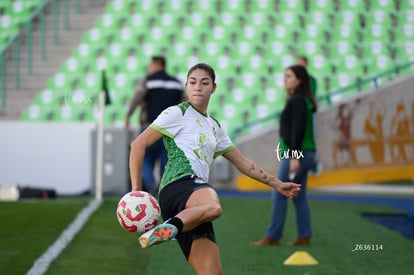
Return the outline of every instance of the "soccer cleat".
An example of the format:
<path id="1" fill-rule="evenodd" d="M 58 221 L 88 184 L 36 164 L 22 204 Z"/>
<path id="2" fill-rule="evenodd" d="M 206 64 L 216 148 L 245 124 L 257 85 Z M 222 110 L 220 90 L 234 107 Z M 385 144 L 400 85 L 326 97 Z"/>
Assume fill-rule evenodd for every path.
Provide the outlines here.
<path id="1" fill-rule="evenodd" d="M 177 228 L 173 225 L 171 224 L 167 224 L 163 223 L 150 230 L 142 235 L 138 238 L 140 244 L 142 248 L 146 248 L 146 247 L 158 244 L 164 241 L 167 241 L 172 239 L 176 236 L 177 232 Z"/>

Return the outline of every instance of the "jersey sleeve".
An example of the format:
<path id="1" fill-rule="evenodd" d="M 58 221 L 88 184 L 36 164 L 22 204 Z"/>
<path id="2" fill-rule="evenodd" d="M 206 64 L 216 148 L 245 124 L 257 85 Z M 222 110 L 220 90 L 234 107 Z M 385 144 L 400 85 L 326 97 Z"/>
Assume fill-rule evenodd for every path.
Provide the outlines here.
<path id="1" fill-rule="evenodd" d="M 171 106 L 173 107 L 169 107 L 160 113 L 157 118 L 153 121 L 149 127 L 157 131 L 166 136 L 171 138 L 175 137 L 177 133 L 181 130 L 183 126 L 182 123 L 182 119 L 183 115 L 180 109 L 176 106 Z"/>
<path id="2" fill-rule="evenodd" d="M 235 146 L 232 142 L 225 130 L 222 127 L 218 126 L 217 135 L 218 143 L 216 147 L 216 152 L 215 150 L 214 158 L 218 157 L 219 156 L 228 152 L 234 148 L 235 148 Z"/>

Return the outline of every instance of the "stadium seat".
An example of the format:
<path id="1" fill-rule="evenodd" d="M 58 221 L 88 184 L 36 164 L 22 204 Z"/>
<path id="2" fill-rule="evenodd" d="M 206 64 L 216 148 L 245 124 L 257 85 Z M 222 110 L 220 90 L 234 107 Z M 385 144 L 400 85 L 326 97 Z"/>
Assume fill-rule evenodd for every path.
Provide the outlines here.
<path id="1" fill-rule="evenodd" d="M 309 11 L 320 11 L 327 14 L 331 14 L 336 12 L 334 4 L 334 1 L 326 0 L 316 0 L 312 1 L 309 1 Z"/>
<path id="2" fill-rule="evenodd" d="M 403 11 L 412 10 L 414 9 L 414 1 L 412 0 L 405 0 L 407 1 L 400 0 L 400 1 L 395 2 L 399 4 L 399 11 Z"/>
<path id="3" fill-rule="evenodd" d="M 305 10 L 304 5 L 304 1 L 298 0 L 291 0 L 289 1 L 278 1 L 279 6 L 278 7 L 278 11 L 281 12 L 286 12 L 286 11 L 295 13 L 300 12 L 304 12 Z M 316 2 L 322 2 L 320 0 Z"/>
<path id="4" fill-rule="evenodd" d="M 150 56 L 156 54 L 165 54 L 168 59 L 167 70 L 176 75 L 184 82 L 188 68 L 198 62 L 210 63 L 216 70 L 218 86 L 218 91 L 212 98 L 209 112 L 220 118 L 229 129 L 278 110 L 284 105 L 286 97 L 283 87 L 284 68 L 295 63 L 295 55 L 306 55 L 309 59 L 310 72 L 318 79 L 318 95 L 324 95 L 333 90 L 355 82 L 357 78 L 378 73 L 391 67 L 395 64 L 412 59 L 414 48 L 413 36 L 414 16 L 414 1 L 396 1 L 390 0 L 368 1 L 349 0 L 337 1 L 322 0 L 308 1 L 299 0 L 285 1 L 260 0 L 198 1 L 193 0 L 151 1 L 116 0 L 108 2 L 104 12 L 91 29 L 84 34 L 82 41 L 73 51 L 70 57 L 61 64 L 58 72 L 50 79 L 46 88 L 49 92 L 40 91 L 33 102 L 32 112 L 25 110 L 26 119 L 30 113 L 37 114 L 37 118 L 45 118 L 39 110 L 45 105 L 57 110 L 56 119 L 70 121 L 75 119 L 93 121 L 97 118 L 96 96 L 101 88 L 101 70 L 106 70 L 113 103 L 105 117 L 105 124 L 122 123 L 137 80 L 145 74 Z M 80 105 L 73 108 L 62 108 L 62 91 L 68 90 L 72 92 L 78 89 L 93 100 L 93 107 Z M 6 36 L 7 32 L 13 29 L 15 19 L 0 17 L 0 24 L 9 23 L 8 27 L 1 31 L 1 36 Z M 0 10 L 5 10 L 2 6 L 11 6 L 1 3 Z M 346 95 L 334 96 L 334 100 Z M 254 100 L 255 108 L 251 107 Z"/>
<path id="5" fill-rule="evenodd" d="M 26 121 L 45 121 L 49 120 L 49 113 L 47 109 L 39 107 L 38 105 L 33 104 L 23 111 L 21 115 L 21 120 Z"/>
<path id="6" fill-rule="evenodd" d="M 251 9 L 254 11 L 258 11 L 266 13 L 275 11 L 276 9 L 274 5 L 275 3 L 275 1 L 267 0 L 258 0 L 256 1 L 252 1 L 252 4 Z"/>
<path id="7" fill-rule="evenodd" d="M 343 1 L 339 1 L 340 10 L 350 10 L 354 11 L 359 12 L 366 10 L 365 1 L 355 0 L 341 0 Z"/>

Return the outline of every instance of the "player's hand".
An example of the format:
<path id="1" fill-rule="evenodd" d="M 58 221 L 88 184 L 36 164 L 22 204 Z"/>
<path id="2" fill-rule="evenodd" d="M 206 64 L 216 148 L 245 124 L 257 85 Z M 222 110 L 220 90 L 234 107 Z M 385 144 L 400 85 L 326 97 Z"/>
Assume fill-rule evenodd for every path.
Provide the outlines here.
<path id="1" fill-rule="evenodd" d="M 277 188 L 276 189 L 278 192 L 287 197 L 291 199 L 295 198 L 297 196 L 301 189 L 301 185 L 296 183 L 290 182 L 281 182 Z"/>

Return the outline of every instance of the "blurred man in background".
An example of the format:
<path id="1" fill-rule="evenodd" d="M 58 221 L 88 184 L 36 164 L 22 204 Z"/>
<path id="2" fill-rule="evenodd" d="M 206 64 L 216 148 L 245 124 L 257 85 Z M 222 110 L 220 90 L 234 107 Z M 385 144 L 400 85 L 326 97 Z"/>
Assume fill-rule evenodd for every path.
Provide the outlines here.
<path id="1" fill-rule="evenodd" d="M 133 114 L 137 107 L 141 107 L 140 120 L 140 132 L 144 131 L 157 117 L 162 111 L 168 107 L 178 104 L 187 98 L 183 89 L 183 84 L 176 78 L 170 75 L 166 71 L 166 59 L 162 56 L 153 56 L 148 67 L 148 74 L 139 82 L 137 86 L 126 116 L 125 124 L 125 128 L 129 129 L 131 115 Z M 151 146 L 146 149 L 145 157 L 142 170 L 143 179 L 143 190 L 153 194 L 157 193 L 158 186 L 154 174 L 154 170 L 157 160 L 159 164 L 160 179 L 162 176 L 167 159 L 167 153 L 161 139 Z"/>

